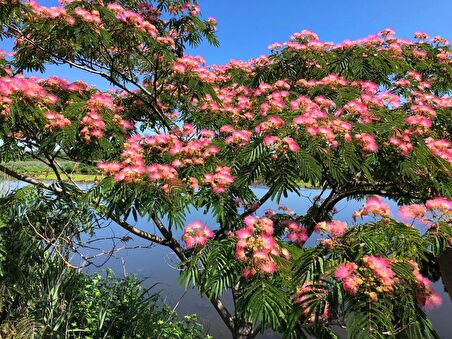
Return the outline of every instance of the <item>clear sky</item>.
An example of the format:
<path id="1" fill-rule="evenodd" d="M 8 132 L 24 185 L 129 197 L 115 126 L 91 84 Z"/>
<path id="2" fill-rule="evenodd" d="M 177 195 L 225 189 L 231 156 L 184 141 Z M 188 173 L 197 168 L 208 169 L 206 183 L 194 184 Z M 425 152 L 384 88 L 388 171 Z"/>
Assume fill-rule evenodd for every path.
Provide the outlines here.
<path id="1" fill-rule="evenodd" d="M 440 35 L 452 41 L 452 0 L 304 0 L 199 0 L 204 18 L 212 16 L 218 20 L 218 36 L 221 46 L 217 48 L 204 44 L 193 50 L 188 50 L 188 54 L 198 54 L 203 56 L 209 64 L 222 64 L 231 59 L 249 59 L 268 52 L 267 47 L 270 43 L 286 41 L 292 33 L 306 29 L 314 30 L 323 41 L 340 42 L 345 39 L 356 39 L 379 31 L 387 27 L 393 28 L 399 37 L 412 38 L 414 31 L 424 31 L 431 35 Z M 96 83 L 103 89 L 108 86 L 104 82 L 100 82 L 94 77 L 73 70 L 51 67 L 47 71 L 48 75 L 55 74 L 72 80 L 83 79 L 89 83 Z M 41 5 L 52 6 L 57 4 L 57 0 L 38 0 Z M 0 41 L 0 49 L 10 50 L 12 44 Z"/>
<path id="2" fill-rule="evenodd" d="M 199 52 L 206 59 L 209 64 L 226 62 L 231 58 L 248 59 L 267 52 L 266 48 L 270 43 L 286 41 L 292 33 L 306 29 L 314 30 L 322 41 L 340 42 L 346 39 L 357 39 L 379 31 L 388 27 L 393 28 L 399 36 L 406 38 L 412 38 L 414 31 L 423 31 L 432 35 L 440 35 L 452 41 L 452 0 L 307 0 L 282 0 L 278 1 L 264 0 L 200 0 L 200 5 L 204 16 L 214 16 L 218 21 L 218 35 L 221 45 L 219 49 L 209 48 L 205 44 L 193 53 Z"/>

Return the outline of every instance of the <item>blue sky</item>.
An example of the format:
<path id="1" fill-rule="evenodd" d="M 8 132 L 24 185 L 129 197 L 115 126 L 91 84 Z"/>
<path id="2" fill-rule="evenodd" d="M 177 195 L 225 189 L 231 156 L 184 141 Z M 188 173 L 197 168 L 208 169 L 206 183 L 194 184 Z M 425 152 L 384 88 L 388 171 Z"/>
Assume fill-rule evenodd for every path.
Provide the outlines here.
<path id="1" fill-rule="evenodd" d="M 204 18 L 212 16 L 218 20 L 218 36 L 221 46 L 216 48 L 204 43 L 194 50 L 189 49 L 187 53 L 203 55 L 208 64 L 221 64 L 233 59 L 247 59 L 267 53 L 267 46 L 272 43 L 286 41 L 293 32 L 308 29 L 315 31 L 323 41 L 339 42 L 345 39 L 355 39 L 369 35 L 387 27 L 393 28 L 400 37 L 411 38 L 415 31 L 423 31 L 432 35 L 440 35 L 452 41 L 452 0 L 314 0 L 282 0 L 278 1 L 262 0 L 199 0 Z M 97 84 L 104 90 L 107 84 L 83 73 L 65 68 L 49 67 L 47 75 L 55 74 L 72 80 L 83 79 L 89 83 Z M 46 6 L 56 5 L 57 0 L 37 1 Z M 0 42 L 0 48 L 8 51 L 11 47 L 11 43 Z"/>
<path id="2" fill-rule="evenodd" d="M 209 63 L 225 63 L 231 58 L 248 59 L 267 52 L 266 48 L 270 43 L 286 41 L 292 33 L 306 28 L 315 31 L 323 41 L 341 42 L 345 39 L 357 39 L 379 31 L 387 27 L 393 28 L 400 37 L 412 38 L 414 31 L 422 31 L 434 35 L 440 35 L 452 41 L 452 0 L 431 0 L 427 1 L 409 0 L 284 0 L 277 1 L 263 0 L 231 0 L 227 1 L 207 0 L 200 0 L 200 5 L 204 16 L 214 16 L 218 21 L 218 35 L 221 45 L 219 49 L 209 48 L 205 45 L 192 53 L 198 52 L 206 58 Z"/>

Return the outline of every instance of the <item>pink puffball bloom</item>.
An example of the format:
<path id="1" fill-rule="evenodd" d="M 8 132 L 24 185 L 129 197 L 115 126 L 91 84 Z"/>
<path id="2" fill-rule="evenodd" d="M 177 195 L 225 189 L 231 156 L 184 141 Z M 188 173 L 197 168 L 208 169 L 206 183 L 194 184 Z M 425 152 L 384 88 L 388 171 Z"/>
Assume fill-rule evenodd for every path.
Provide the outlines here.
<path id="1" fill-rule="evenodd" d="M 285 137 L 281 140 L 286 143 L 289 149 L 293 152 L 298 152 L 300 148 L 299 146 L 293 138 L 289 137 Z"/>
<path id="2" fill-rule="evenodd" d="M 451 213 L 452 209 L 452 200 L 450 200 L 444 197 L 438 197 L 427 201 L 426 204 L 427 209 L 431 210 L 435 210 L 446 213 Z"/>
<path id="3" fill-rule="evenodd" d="M 415 39 L 424 40 L 428 39 L 429 38 L 428 34 L 427 34 L 423 32 L 418 32 L 420 31 L 414 33 L 414 35 Z"/>
<path id="4" fill-rule="evenodd" d="M 355 275 L 350 275 L 352 276 L 347 277 L 342 280 L 342 285 L 344 289 L 345 292 L 351 295 L 355 295 L 357 292 L 362 281 L 359 277 Z"/>
<path id="5" fill-rule="evenodd" d="M 403 218 L 408 219 L 422 218 L 425 216 L 426 210 L 425 206 L 421 204 L 411 204 L 413 205 L 401 206 L 399 209 L 399 213 Z"/>
<path id="6" fill-rule="evenodd" d="M 288 251 L 280 247 L 273 236 L 273 221 L 266 217 L 257 217 L 249 214 L 244 220 L 245 227 L 240 229 L 235 232 L 235 236 L 237 240 L 235 252 L 235 258 L 246 263 L 247 267 L 242 273 L 242 277 L 248 279 L 257 273 L 273 274 L 277 268 L 272 256 L 284 256 L 287 260 L 290 256 Z"/>
<path id="7" fill-rule="evenodd" d="M 208 240 L 214 237 L 214 232 L 205 225 L 200 221 L 195 221 L 188 225 L 184 228 L 184 232 L 182 236 L 182 240 L 183 240 L 188 250 L 195 247 L 198 246 L 202 247 L 206 244 Z"/>
<path id="8" fill-rule="evenodd" d="M 217 25 L 217 21 L 214 17 L 210 17 L 207 19 L 207 23 L 208 22 L 212 25 Z"/>
<path id="9" fill-rule="evenodd" d="M 253 229 L 249 227 L 245 227 L 236 231 L 236 233 L 235 233 L 238 239 L 246 239 L 252 236 L 253 234 Z"/>
<path id="10" fill-rule="evenodd" d="M 354 136 L 359 142 L 362 148 L 363 152 L 368 153 L 376 153 L 378 150 L 378 146 L 376 142 L 375 137 L 367 133 L 360 133 L 362 134 L 357 134 Z"/>
<path id="11" fill-rule="evenodd" d="M 266 260 L 260 267 L 261 272 L 271 274 L 275 272 L 277 267 L 275 262 L 271 260 Z"/>
<path id="12" fill-rule="evenodd" d="M 391 213 L 390 209 L 388 205 L 382 201 L 381 197 L 375 195 L 368 198 L 365 203 L 363 209 L 360 210 L 355 212 L 353 216 L 354 220 L 356 220 L 356 217 L 361 216 L 365 216 L 371 213 L 376 216 L 377 215 L 379 215 L 383 217 L 388 217 Z"/>
<path id="13" fill-rule="evenodd" d="M 344 235 L 346 232 L 347 227 L 347 223 L 345 222 L 340 221 L 336 220 L 332 220 L 334 221 L 322 222 L 318 223 L 315 227 L 315 231 L 319 232 L 322 230 L 331 233 L 332 237 L 336 238 L 337 237 Z"/>
<path id="14" fill-rule="evenodd" d="M 358 267 L 355 263 L 352 263 L 349 262 L 341 264 L 336 268 L 335 273 L 335 277 L 339 280 L 341 280 L 350 277 L 355 271 Z"/>
<path id="15" fill-rule="evenodd" d="M 247 267 L 242 271 L 241 276 L 246 279 L 250 279 L 252 277 L 257 273 L 256 269 L 251 267 Z"/>
<path id="16" fill-rule="evenodd" d="M 393 278 L 394 277 L 394 273 L 391 266 L 391 262 L 389 259 L 375 256 L 364 256 L 363 261 L 374 273 L 377 277 L 388 290 L 391 289 L 395 282 Z"/>
<path id="17" fill-rule="evenodd" d="M 308 234 L 307 229 L 303 227 L 294 221 L 289 222 L 286 227 L 287 227 L 289 231 L 287 235 L 287 239 L 297 244 L 303 244 L 307 241 L 309 237 Z"/>

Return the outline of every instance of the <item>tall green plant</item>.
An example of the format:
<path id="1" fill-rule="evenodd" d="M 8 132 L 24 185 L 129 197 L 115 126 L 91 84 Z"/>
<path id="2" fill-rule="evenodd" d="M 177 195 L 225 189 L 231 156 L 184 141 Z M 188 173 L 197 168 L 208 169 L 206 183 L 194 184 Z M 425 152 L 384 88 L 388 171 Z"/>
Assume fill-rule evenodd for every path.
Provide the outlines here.
<path id="1" fill-rule="evenodd" d="M 51 220 L 52 206 L 45 206 L 45 199 L 28 186 L 0 199 L 2 205 L 9 209 L 9 214 L 3 208 L 0 221 L 0 335 L 5 338 L 205 338 L 207 334 L 195 315 L 184 316 L 181 320 L 169 306 L 162 304 L 158 293 L 151 293 L 154 286 L 148 289 L 141 287 L 142 282 L 132 276 L 118 279 L 109 271 L 102 275 L 98 273 L 91 275 L 79 273 L 73 268 L 67 267 L 68 261 L 61 256 L 69 250 L 56 242 L 50 245 L 42 238 L 37 221 L 47 219 L 46 227 L 54 227 L 53 231 L 58 232 L 61 236 L 69 234 L 68 221 L 76 219 L 61 209 L 56 211 Z M 12 203 L 24 214 L 17 215 L 8 205 Z M 60 256 L 54 251 L 52 246 L 59 246 Z"/>

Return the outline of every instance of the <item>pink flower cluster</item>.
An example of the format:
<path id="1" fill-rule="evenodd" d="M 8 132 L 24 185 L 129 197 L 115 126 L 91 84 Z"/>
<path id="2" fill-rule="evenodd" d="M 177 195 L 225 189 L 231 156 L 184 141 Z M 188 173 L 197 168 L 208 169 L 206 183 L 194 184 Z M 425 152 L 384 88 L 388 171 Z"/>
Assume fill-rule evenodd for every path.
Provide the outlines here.
<path id="1" fill-rule="evenodd" d="M 70 82 L 66 79 L 61 78 L 54 76 L 52 76 L 45 79 L 39 80 L 39 84 L 44 87 L 53 89 L 55 91 L 59 91 L 63 90 L 71 93 L 75 93 L 82 94 L 91 88 L 83 81 Z"/>
<path id="2" fill-rule="evenodd" d="M 144 19 L 143 16 L 133 11 L 124 9 L 119 3 L 112 3 L 108 5 L 107 4 L 107 8 L 113 12 L 114 12 L 117 19 L 126 24 L 136 27 L 140 31 L 146 33 L 153 38 L 157 38 L 158 34 L 157 28 L 152 24 Z M 171 43 L 174 44 L 174 41 Z"/>
<path id="3" fill-rule="evenodd" d="M 442 301 L 441 296 L 435 292 L 432 286 L 432 282 L 421 274 L 418 265 L 413 261 L 409 261 L 410 266 L 412 266 L 413 270 L 413 274 L 416 281 L 416 298 L 419 305 L 427 309 L 430 309 L 441 305 Z"/>
<path id="4" fill-rule="evenodd" d="M 200 138 L 192 138 L 197 132 L 191 124 L 185 124 L 182 129 L 175 129 L 172 134 L 160 134 L 144 137 L 138 134 L 128 139 L 124 146 L 124 151 L 121 156 L 124 160 L 122 162 L 104 163 L 97 164 L 107 175 L 115 175 L 115 181 L 138 182 L 144 177 L 148 177 L 153 182 L 162 180 L 167 183 L 161 188 L 168 192 L 169 184 L 176 184 L 178 175 L 176 169 L 188 166 L 201 166 L 205 164 L 205 160 L 212 157 L 221 150 L 216 146 L 212 145 L 212 139 L 216 133 L 207 129 L 199 132 Z M 231 173 L 231 168 L 218 166 L 213 173 L 204 173 L 203 183 L 209 185 L 215 193 L 224 193 L 229 185 L 235 181 Z M 182 179 L 193 189 L 197 189 L 199 185 L 198 179 L 191 177 Z M 147 156 L 155 161 L 162 158 L 163 164 L 156 164 L 146 165 Z"/>
<path id="5" fill-rule="evenodd" d="M 49 111 L 45 115 L 46 118 L 49 122 L 43 127 L 48 128 L 58 128 L 62 129 L 67 126 L 71 126 L 71 122 L 69 119 L 65 118 L 63 114 L 58 113 Z"/>
<path id="6" fill-rule="evenodd" d="M 47 8 L 32 0 L 26 2 L 38 19 L 58 21 L 68 24 L 73 27 L 78 19 L 89 25 L 92 25 L 97 32 L 99 28 L 105 29 L 108 25 L 102 20 L 106 18 L 101 16 L 99 10 L 95 9 L 88 9 L 80 6 L 68 10 L 66 6 L 74 1 L 62 1 L 63 6 Z M 120 4 L 116 2 L 107 5 L 103 8 L 112 11 L 116 19 L 126 25 L 133 27 L 151 37 L 155 39 L 159 42 L 166 45 L 174 46 L 176 42 L 170 37 L 158 37 L 159 32 L 154 24 L 144 19 L 143 15 L 131 10 L 127 10 Z M 157 19 L 158 15 L 162 15 L 158 10 L 153 10 L 153 18 Z M 98 5 L 104 6 L 101 1 Z"/>
<path id="7" fill-rule="evenodd" d="M 96 26 L 100 27 L 104 27 L 103 26 L 102 20 L 101 20 L 99 11 L 95 10 L 88 10 L 81 7 L 76 7 L 73 12 L 78 17 L 84 22 L 88 24 L 92 23 Z"/>
<path id="8" fill-rule="evenodd" d="M 251 131 L 245 130 L 236 130 L 230 125 L 225 125 L 220 128 L 220 133 L 225 134 L 229 134 L 230 135 L 225 138 L 225 143 L 231 145 L 242 147 L 249 143 L 250 140 L 253 134 Z"/>
<path id="9" fill-rule="evenodd" d="M 258 133 L 265 133 L 270 131 L 279 129 L 283 126 L 285 125 L 285 121 L 279 117 L 275 116 L 270 116 L 267 120 L 261 123 L 255 128 L 255 132 Z"/>
<path id="10" fill-rule="evenodd" d="M 368 153 L 376 153 L 378 150 L 378 146 L 376 142 L 375 137 L 367 133 L 363 133 L 359 134 L 356 134 L 354 137 L 361 145 L 363 152 Z"/>
<path id="11" fill-rule="evenodd" d="M 228 186 L 234 182 L 234 178 L 231 174 L 231 167 L 217 167 L 214 173 L 205 173 L 203 181 L 205 184 L 210 184 L 214 192 L 218 194 L 223 193 L 227 190 Z"/>
<path id="12" fill-rule="evenodd" d="M 124 147 L 124 151 L 121 155 L 123 162 L 98 163 L 97 166 L 105 172 L 106 174 L 115 176 L 115 180 L 119 182 L 140 182 L 145 175 L 151 182 L 157 182 L 162 181 L 166 183 L 162 186 L 163 191 L 167 192 L 169 190 L 168 183 L 174 184 L 177 179 L 178 175 L 177 171 L 173 166 L 165 164 L 152 164 L 147 167 L 143 156 L 142 137 L 139 134 L 129 138 Z"/>
<path id="13" fill-rule="evenodd" d="M 295 153 L 299 151 L 300 147 L 294 139 L 290 137 L 283 137 L 282 139 L 276 136 L 266 136 L 263 140 L 264 145 L 269 148 L 279 151 L 281 153 L 286 153 L 288 149 L 289 150 Z"/>
<path id="14" fill-rule="evenodd" d="M 385 218 L 388 217 L 391 213 L 390 209 L 388 205 L 382 201 L 381 197 L 375 195 L 368 198 L 367 199 L 365 203 L 363 208 L 357 211 L 353 214 L 353 218 L 355 221 L 357 217 L 367 216 L 368 214 L 372 214 L 375 216 L 379 215 Z"/>
<path id="15" fill-rule="evenodd" d="M 450 141 L 443 139 L 436 140 L 432 138 L 427 138 L 426 141 L 428 147 L 432 152 L 433 154 L 442 159 L 450 163 L 452 163 L 452 144 Z"/>
<path id="16" fill-rule="evenodd" d="M 364 282 L 363 281 L 360 276 L 355 273 L 358 267 L 355 263 L 347 262 L 339 265 L 336 269 L 334 274 L 335 278 L 341 281 L 343 287 L 345 292 L 352 295 L 356 295 L 360 285 Z"/>
<path id="17" fill-rule="evenodd" d="M 446 214 L 452 214 L 452 200 L 449 199 L 444 197 L 439 197 L 429 200 L 427 200 L 426 204 L 426 208 L 430 210 L 431 211 L 435 211 L 440 212 Z"/>
<path id="18" fill-rule="evenodd" d="M 176 14 L 180 12 L 183 13 L 184 11 L 188 11 L 188 13 L 194 16 L 197 16 L 200 12 L 200 7 L 196 4 L 189 1 L 184 2 L 186 3 L 178 4 L 173 4 L 169 6 L 169 12 L 173 14 Z"/>
<path id="19" fill-rule="evenodd" d="M 31 0 L 27 2 L 27 3 L 30 8 L 37 17 L 42 19 L 61 20 L 69 25 L 75 25 L 76 20 L 73 16 L 69 15 L 63 7 L 46 7 L 42 6 L 35 1 Z"/>
<path id="20" fill-rule="evenodd" d="M 363 259 L 364 264 L 368 266 L 379 280 L 381 284 L 379 290 L 386 292 L 391 292 L 395 283 L 394 277 L 394 273 L 392 269 L 392 263 L 390 259 L 380 257 L 376 256 L 364 256 Z"/>
<path id="21" fill-rule="evenodd" d="M 41 102 L 45 104 L 52 105 L 57 103 L 58 99 L 54 94 L 50 93 L 38 83 L 37 78 L 27 78 L 22 75 L 17 75 L 13 77 L 0 77 L 0 108 L 2 109 L 0 112 L 0 116 L 8 117 L 10 112 L 10 107 L 14 99 L 30 102 Z"/>
<path id="22" fill-rule="evenodd" d="M 399 213 L 402 218 L 409 219 L 421 219 L 425 216 L 426 212 L 426 209 L 424 205 L 420 204 L 414 204 L 410 205 L 402 206 L 399 209 Z"/>
<path id="23" fill-rule="evenodd" d="M 80 132 L 81 137 L 88 143 L 92 142 L 93 138 L 98 139 L 102 138 L 105 134 L 106 124 L 104 121 L 102 114 L 113 115 L 113 122 L 119 127 L 125 130 L 133 128 L 133 123 L 123 119 L 119 114 L 123 108 L 115 104 L 113 96 L 111 94 L 98 91 L 91 95 L 90 99 L 86 103 L 87 114 L 81 119 L 81 124 L 83 127 Z"/>
<path id="24" fill-rule="evenodd" d="M 287 239 L 290 241 L 300 245 L 304 244 L 308 239 L 309 238 L 308 234 L 307 229 L 303 227 L 298 223 L 294 221 L 288 221 L 283 224 L 288 230 Z"/>
<path id="25" fill-rule="evenodd" d="M 287 250 L 280 248 L 273 236 L 274 229 L 273 221 L 265 216 L 260 218 L 250 215 L 244 219 L 245 226 L 234 233 L 238 240 L 236 246 L 235 257 L 239 260 L 247 263 L 247 267 L 243 270 L 242 275 L 246 280 L 258 273 L 262 273 L 271 274 L 275 272 L 277 268 L 276 263 L 272 257 L 284 255 L 287 259 L 290 256 Z"/>
<path id="26" fill-rule="evenodd" d="M 322 222 L 318 223 L 315 227 L 315 230 L 318 232 L 324 231 L 330 233 L 333 238 L 336 238 L 345 234 L 347 229 L 347 223 L 342 221 L 336 220 L 332 220 L 334 221 Z"/>
<path id="27" fill-rule="evenodd" d="M 452 200 L 448 199 L 444 197 L 439 197 L 425 201 L 425 205 L 421 204 L 415 204 L 403 206 L 399 207 L 399 215 L 404 219 L 411 219 L 414 221 L 416 219 L 420 221 L 425 224 L 429 227 L 433 226 L 437 221 L 447 220 L 448 216 L 452 215 Z M 427 211 L 431 212 L 431 214 L 427 216 Z"/>
<path id="28" fill-rule="evenodd" d="M 92 138 L 99 139 L 104 136 L 105 124 L 102 118 L 101 114 L 94 111 L 91 111 L 81 119 L 81 123 L 83 127 L 80 132 L 80 136 L 84 139 L 85 142 L 89 143 L 94 139 Z"/>
<path id="29" fill-rule="evenodd" d="M 176 59 L 175 63 L 173 65 L 173 71 L 176 73 L 183 74 L 190 71 L 191 72 L 199 72 L 203 70 L 203 67 L 205 63 L 205 61 L 202 57 L 198 56 L 194 57 L 189 55 L 186 55 L 181 58 Z"/>
<path id="30" fill-rule="evenodd" d="M 188 250 L 196 247 L 204 247 L 208 240 L 214 237 L 214 232 L 205 225 L 200 221 L 195 221 L 185 227 L 183 233 L 182 238 Z"/>
<path id="31" fill-rule="evenodd" d="M 397 260 L 391 259 L 371 255 L 367 255 L 362 258 L 364 266 L 360 267 L 355 263 L 347 262 L 338 265 L 334 273 L 334 277 L 341 282 L 345 292 L 352 295 L 356 295 L 360 287 L 365 285 L 367 288 L 362 291 L 368 295 L 371 300 L 378 301 L 378 293 L 390 293 L 394 292 L 394 288 L 401 279 L 396 277 L 392 268 L 392 263 Z M 418 265 L 413 260 L 408 260 L 408 264 L 413 268 L 413 274 L 416 282 L 415 289 L 416 298 L 420 306 L 430 308 L 441 304 L 441 297 L 434 291 L 430 280 L 425 277 L 420 273 Z M 372 290 L 367 289 L 370 287 Z"/>
<path id="32" fill-rule="evenodd" d="M 330 74 L 319 80 L 300 79 L 294 83 L 285 79 L 276 81 L 272 84 L 261 83 L 255 89 L 227 81 L 231 79 L 230 69 L 239 70 L 250 74 L 255 68 L 272 63 L 265 57 L 244 62 L 234 61 L 226 65 L 209 67 L 203 66 L 203 60 L 186 56 L 176 63 L 181 72 L 191 71 L 207 82 L 212 83 L 217 96 L 221 101 L 221 105 L 210 95 L 194 100 L 196 107 L 214 116 L 218 115 L 230 119 L 235 124 L 232 128 L 238 132 L 228 138 L 227 143 L 247 144 L 250 134 L 243 127 L 251 129 L 250 123 L 255 122 L 254 133 L 272 134 L 266 139 L 267 145 L 277 143 L 280 136 L 276 132 L 287 134 L 287 129 L 293 129 L 294 133 L 290 136 L 299 145 L 298 136 L 306 137 L 302 133 L 298 133 L 298 126 L 303 127 L 309 136 L 322 138 L 333 150 L 338 148 L 340 141 L 351 142 L 354 138 L 365 154 L 375 153 L 382 147 L 392 145 L 405 156 L 409 155 L 418 142 L 411 138 L 418 136 L 427 137 L 432 127 L 437 110 L 452 106 L 452 100 L 444 96 L 439 97 L 427 92 L 431 84 L 423 79 L 419 72 L 409 71 L 405 77 L 395 80 L 391 88 L 382 90 L 379 85 L 370 81 L 349 81 L 335 74 Z M 398 39 L 385 32 L 352 42 L 348 41 L 338 45 L 322 43 L 311 33 L 295 34 L 290 45 L 280 44 L 289 49 L 298 47 L 302 49 L 328 52 L 337 49 L 367 48 L 370 53 L 389 53 L 396 54 L 398 58 L 411 58 L 413 50 L 418 54 L 423 52 L 423 46 L 403 39 Z M 401 99 L 408 108 L 405 127 L 394 128 L 394 136 L 388 136 L 389 143 L 376 144 L 376 135 L 368 133 L 358 133 L 353 136 L 351 132 L 356 124 L 371 124 L 381 122 L 384 112 L 400 109 Z M 311 97 L 297 93 L 321 90 L 323 86 L 328 86 L 330 90 L 336 91 L 343 87 L 350 87 L 360 92 L 355 97 L 338 108 L 336 103 L 322 96 Z M 287 119 L 294 112 L 300 112 L 291 125 Z M 448 159 L 448 154 L 444 150 L 432 154 Z M 391 93 L 393 89 L 403 87 L 404 92 L 399 94 Z M 263 122 L 262 117 L 270 116 Z M 440 148 L 445 146 L 438 142 Z"/>
<path id="33" fill-rule="evenodd" d="M 213 156 L 221 150 L 217 146 L 213 146 L 211 138 L 215 135 L 212 131 L 204 130 L 199 133 L 203 136 L 199 139 L 192 139 L 186 142 L 184 141 L 183 136 L 189 136 L 195 132 L 191 125 L 185 124 L 182 131 L 179 131 L 181 135 L 177 135 L 176 130 L 174 134 L 156 134 L 158 135 L 144 137 L 142 141 L 147 153 L 157 153 L 162 156 L 167 156 L 169 155 L 175 158 L 172 162 L 172 166 L 178 168 L 190 165 L 204 165 L 205 159 Z"/>

